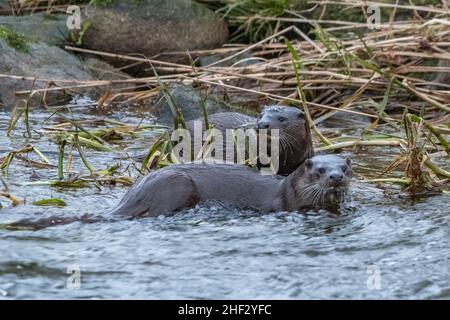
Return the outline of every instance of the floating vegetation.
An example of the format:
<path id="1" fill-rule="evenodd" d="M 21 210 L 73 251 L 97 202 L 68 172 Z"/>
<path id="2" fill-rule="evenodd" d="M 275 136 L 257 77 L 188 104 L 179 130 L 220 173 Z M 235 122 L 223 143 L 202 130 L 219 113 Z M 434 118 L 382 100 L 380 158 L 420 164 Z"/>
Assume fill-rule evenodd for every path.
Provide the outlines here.
<path id="1" fill-rule="evenodd" d="M 0 196 L 6 198 L 11 201 L 13 206 L 16 206 L 21 204 L 25 202 L 24 201 L 16 197 L 8 192 L 2 191 L 0 192 Z"/>
<path id="2" fill-rule="evenodd" d="M 46 156 L 40 151 L 32 145 L 30 144 L 27 145 L 20 149 L 9 152 L 3 159 L 3 160 L 0 164 L 0 169 L 2 170 L 4 175 L 7 176 L 8 174 L 8 169 L 11 163 L 15 157 L 21 154 L 28 154 L 33 152 L 39 156 L 42 160 L 43 162 L 40 163 L 35 161 L 31 163 L 37 164 L 35 163 L 45 166 L 49 164 L 50 164 L 50 162 Z"/>
<path id="3" fill-rule="evenodd" d="M 48 199 L 43 199 L 35 201 L 31 204 L 38 206 L 49 206 L 58 207 L 62 207 L 66 206 L 66 204 L 63 200 L 56 198 L 52 198 Z"/>
<path id="4" fill-rule="evenodd" d="M 9 152 L 1 159 L 0 166 L 5 176 L 8 176 L 9 168 L 14 159 L 18 159 L 27 166 L 44 169 L 57 168 L 58 181 L 50 180 L 38 180 L 27 184 L 30 185 L 46 185 L 57 188 L 85 188 L 93 185 L 98 188 L 103 185 L 110 184 L 131 185 L 135 180 L 129 175 L 124 175 L 122 170 L 124 169 L 120 163 L 111 164 L 107 163 L 103 169 L 95 167 L 90 160 L 90 155 L 85 152 L 91 149 L 101 153 L 111 153 L 116 152 L 118 147 L 123 148 L 127 140 L 140 139 L 142 133 L 167 128 L 160 125 L 128 124 L 108 119 L 88 121 L 70 119 L 59 111 L 55 112 L 40 125 L 31 130 L 37 135 L 51 141 L 57 146 L 58 152 L 57 164 L 53 164 L 41 151 L 31 144 L 27 144 L 23 147 Z M 19 108 L 15 108 L 10 119 L 8 135 L 12 135 L 17 126 L 18 121 L 23 115 Z M 74 152 L 89 173 L 73 173 Z M 59 120 L 53 126 L 41 126 L 55 118 Z M 30 155 L 35 155 L 36 159 L 27 158 Z M 126 167 L 125 171 L 130 169 Z"/>
<path id="5" fill-rule="evenodd" d="M 0 230 L 17 231 L 33 231 L 36 229 L 32 226 L 20 226 L 16 225 L 13 223 L 9 224 L 0 224 Z"/>

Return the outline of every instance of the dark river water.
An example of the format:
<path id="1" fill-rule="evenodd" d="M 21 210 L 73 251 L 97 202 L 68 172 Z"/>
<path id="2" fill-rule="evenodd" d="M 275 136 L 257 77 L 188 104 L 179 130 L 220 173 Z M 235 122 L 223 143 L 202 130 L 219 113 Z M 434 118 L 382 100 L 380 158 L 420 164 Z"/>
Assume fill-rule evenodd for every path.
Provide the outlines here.
<path id="1" fill-rule="evenodd" d="M 407 196 L 399 196 L 399 189 L 391 186 L 385 189 L 362 182 L 356 177 L 352 189 L 352 200 L 339 215 L 322 210 L 313 212 L 258 214 L 251 212 L 228 211 L 220 207 L 197 207 L 170 217 L 144 218 L 131 221 L 103 222 L 85 224 L 78 222 L 35 231 L 12 231 L 0 228 L 0 298 L 9 299 L 61 298 L 192 299 L 200 298 L 217 299 L 380 299 L 450 299 L 450 194 L 442 194 L 413 201 Z M 0 223 L 4 224 L 25 218 L 36 218 L 54 214 L 106 213 L 118 202 L 128 187 L 107 185 L 100 188 L 62 189 L 36 183 L 57 178 L 56 168 L 36 169 L 14 160 L 6 179 L 11 193 L 27 202 L 13 208 L 8 200 L 1 198 Z M 23 138 L 24 127 L 21 122 L 9 139 L 5 132 L 10 113 L 3 111 L 0 115 L 0 142 L 1 156 L 30 142 L 36 146 L 56 165 L 57 145 L 34 132 L 31 141 Z M 106 165 L 119 161 L 116 154 L 86 150 L 88 158 L 96 169 L 105 169 Z M 354 156 L 355 169 L 381 166 L 380 160 L 368 154 L 358 154 Z M 31 204 L 36 200 L 53 197 L 63 199 L 67 204 L 65 208 L 41 207 Z M 131 153 L 148 148 L 149 140 L 144 139 L 129 142 L 127 151 Z M 31 113 L 33 130 L 40 130 L 43 121 L 50 113 Z M 111 118 L 137 123 L 140 119 L 126 113 L 115 113 Z M 87 173 L 79 158 L 75 156 L 75 169 Z M 95 114 L 85 113 L 84 118 L 96 118 Z"/>

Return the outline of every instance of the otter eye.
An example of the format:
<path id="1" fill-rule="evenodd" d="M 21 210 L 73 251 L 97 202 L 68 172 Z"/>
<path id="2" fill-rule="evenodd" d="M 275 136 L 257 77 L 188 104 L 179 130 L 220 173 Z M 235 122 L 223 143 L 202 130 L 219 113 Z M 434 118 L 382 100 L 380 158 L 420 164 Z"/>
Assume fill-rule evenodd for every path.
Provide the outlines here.
<path id="1" fill-rule="evenodd" d="M 346 173 L 345 172 L 347 171 L 347 167 L 345 166 L 342 167 L 342 172 Z"/>
<path id="2" fill-rule="evenodd" d="M 323 168 L 319 168 L 318 171 L 320 174 L 324 174 L 325 173 L 325 169 Z"/>
<path id="3" fill-rule="evenodd" d="M 278 120 L 279 122 L 283 122 L 287 119 L 284 117 L 279 117 Z"/>

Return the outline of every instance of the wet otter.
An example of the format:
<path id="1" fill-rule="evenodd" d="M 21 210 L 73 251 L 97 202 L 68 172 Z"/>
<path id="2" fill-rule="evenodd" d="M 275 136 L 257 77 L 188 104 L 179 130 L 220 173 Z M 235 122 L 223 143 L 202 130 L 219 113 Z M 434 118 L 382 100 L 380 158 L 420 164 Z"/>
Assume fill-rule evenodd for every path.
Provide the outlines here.
<path id="1" fill-rule="evenodd" d="M 352 174 L 350 159 L 345 159 L 332 155 L 318 155 L 308 160 L 287 177 L 281 179 L 276 176 L 267 176 L 261 175 L 256 171 L 243 165 L 233 164 L 218 164 L 196 163 L 173 165 L 153 172 L 139 180 L 125 195 L 117 206 L 111 213 L 115 215 L 135 217 L 142 216 L 155 216 L 173 213 L 184 208 L 188 208 L 205 201 L 218 201 L 227 206 L 253 209 L 261 212 L 282 211 L 293 211 L 306 207 L 314 207 L 338 204 L 343 201 L 346 196 Z"/>
<path id="2" fill-rule="evenodd" d="M 225 136 L 225 130 L 230 129 L 234 129 L 242 127 L 260 129 L 266 129 L 270 132 L 271 129 L 278 129 L 280 134 L 279 169 L 277 174 L 282 175 L 287 175 L 291 173 L 308 158 L 312 157 L 314 153 L 311 134 L 307 123 L 304 118 L 304 113 L 297 108 L 279 105 L 272 105 L 263 108 L 258 118 L 254 118 L 246 115 L 235 112 L 225 112 L 213 114 L 208 117 L 209 125 L 221 131 Z M 194 125 L 195 121 L 202 123 L 202 131 L 206 130 L 205 129 L 202 118 L 186 122 L 187 128 L 194 137 Z"/>
<path id="3" fill-rule="evenodd" d="M 280 139 L 279 170 L 277 173 L 280 175 L 288 175 L 298 168 L 305 160 L 314 156 L 314 151 L 312 143 L 312 139 L 308 123 L 305 121 L 303 112 L 297 108 L 282 106 L 267 106 L 262 111 L 257 123 L 257 129 L 279 129 Z"/>
<path id="4" fill-rule="evenodd" d="M 202 201 L 215 200 L 229 206 L 254 209 L 261 212 L 280 211 L 293 211 L 308 207 L 334 206 L 340 204 L 346 197 L 352 175 L 350 158 L 345 159 L 332 155 L 318 155 L 306 161 L 290 175 L 286 177 L 260 175 L 257 171 L 243 165 L 233 164 L 187 164 L 173 165 L 151 173 L 137 181 L 133 187 L 128 191 L 116 207 L 107 215 L 90 215 L 60 217 L 55 216 L 39 219 L 25 219 L 9 224 L 9 229 L 28 229 L 37 230 L 48 227 L 76 222 L 91 223 L 102 221 L 113 221 L 117 219 L 130 219 L 143 216 L 156 216 L 173 213 L 179 210 L 193 206 Z"/>

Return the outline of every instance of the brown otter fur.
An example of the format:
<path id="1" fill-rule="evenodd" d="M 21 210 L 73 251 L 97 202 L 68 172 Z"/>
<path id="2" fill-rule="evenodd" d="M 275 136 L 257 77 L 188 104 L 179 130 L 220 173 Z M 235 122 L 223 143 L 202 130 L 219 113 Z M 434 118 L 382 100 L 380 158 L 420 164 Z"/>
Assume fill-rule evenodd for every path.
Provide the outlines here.
<path id="1" fill-rule="evenodd" d="M 227 129 L 234 129 L 243 127 L 247 128 L 264 129 L 278 129 L 280 138 L 279 159 L 279 169 L 277 174 L 282 175 L 287 175 L 291 173 L 296 169 L 307 159 L 313 156 L 314 152 L 310 130 L 308 125 L 304 118 L 303 112 L 297 108 L 277 105 L 263 107 L 259 117 L 255 118 L 235 112 L 224 112 L 213 114 L 208 117 L 209 126 L 221 131 L 224 136 Z M 194 135 L 194 121 L 202 122 L 202 131 L 206 130 L 202 118 L 198 118 L 187 122 L 187 128 L 190 132 L 192 138 Z"/>
<path id="2" fill-rule="evenodd" d="M 246 166 L 234 164 L 191 164 L 173 165 L 151 173 L 137 181 L 133 187 L 128 191 L 110 215 L 90 215 L 58 217 L 54 216 L 38 219 L 23 219 L 9 225 L 10 228 L 24 228 L 37 230 L 48 227 L 76 222 L 91 223 L 101 221 L 114 221 L 114 219 L 131 219 L 136 217 L 155 216 L 174 213 L 179 210 L 191 207 L 202 201 L 215 200 L 229 206 L 252 209 L 263 212 L 278 211 L 293 211 L 306 207 L 315 207 L 336 205 L 343 201 L 347 193 L 352 175 L 350 160 L 330 155 L 324 156 L 320 155 L 309 159 L 289 176 L 284 178 L 273 176 L 264 176 Z"/>
<path id="3" fill-rule="evenodd" d="M 347 192 L 352 174 L 350 161 L 333 155 L 319 155 L 308 160 L 287 177 L 281 179 L 276 176 L 261 175 L 257 171 L 242 165 L 234 164 L 218 164 L 196 163 L 174 165 L 152 172 L 137 182 L 126 194 L 111 214 L 134 217 L 141 216 L 155 216 L 173 213 L 181 209 L 191 207 L 202 201 L 218 201 L 227 206 L 253 209 L 261 212 L 282 211 L 294 211 L 304 207 L 338 204 L 344 199 Z"/>

